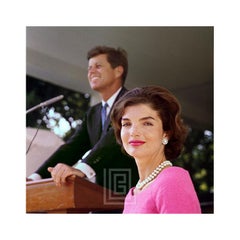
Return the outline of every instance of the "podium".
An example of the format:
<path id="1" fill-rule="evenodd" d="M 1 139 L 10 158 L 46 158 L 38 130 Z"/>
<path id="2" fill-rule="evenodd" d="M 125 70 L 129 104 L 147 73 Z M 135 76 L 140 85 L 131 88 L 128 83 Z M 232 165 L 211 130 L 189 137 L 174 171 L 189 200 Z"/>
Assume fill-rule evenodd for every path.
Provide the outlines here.
<path id="1" fill-rule="evenodd" d="M 30 181 L 26 183 L 26 213 L 80 213 L 99 212 L 104 213 L 118 211 L 116 212 L 121 212 L 123 210 L 124 200 L 124 196 L 115 193 L 110 190 L 76 176 L 72 176 L 68 178 L 66 183 L 61 186 L 57 187 L 54 182 L 52 178 L 35 181 Z"/>

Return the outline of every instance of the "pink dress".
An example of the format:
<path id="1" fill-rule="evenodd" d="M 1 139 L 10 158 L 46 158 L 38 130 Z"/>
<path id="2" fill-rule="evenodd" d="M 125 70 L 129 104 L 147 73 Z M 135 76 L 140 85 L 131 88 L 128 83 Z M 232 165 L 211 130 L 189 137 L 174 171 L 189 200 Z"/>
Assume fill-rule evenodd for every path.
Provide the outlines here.
<path id="1" fill-rule="evenodd" d="M 201 210 L 198 198 L 193 185 L 192 181 L 188 172 L 182 168 L 178 167 L 168 167 L 161 172 L 157 177 L 148 187 L 137 194 L 133 195 L 134 188 L 130 189 L 125 199 L 124 208 L 123 213 L 175 213 L 201 213 Z"/>

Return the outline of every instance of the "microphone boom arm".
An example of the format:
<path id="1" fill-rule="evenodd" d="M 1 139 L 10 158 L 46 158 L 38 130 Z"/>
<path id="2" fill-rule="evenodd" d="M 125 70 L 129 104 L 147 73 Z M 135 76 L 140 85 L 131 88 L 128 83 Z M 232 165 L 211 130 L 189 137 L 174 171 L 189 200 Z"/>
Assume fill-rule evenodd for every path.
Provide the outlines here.
<path id="1" fill-rule="evenodd" d="M 62 95 L 55 97 L 51 99 L 41 103 L 38 105 L 31 108 L 26 111 L 26 115 L 27 114 L 39 108 L 47 106 L 58 101 L 59 101 L 65 97 Z"/>

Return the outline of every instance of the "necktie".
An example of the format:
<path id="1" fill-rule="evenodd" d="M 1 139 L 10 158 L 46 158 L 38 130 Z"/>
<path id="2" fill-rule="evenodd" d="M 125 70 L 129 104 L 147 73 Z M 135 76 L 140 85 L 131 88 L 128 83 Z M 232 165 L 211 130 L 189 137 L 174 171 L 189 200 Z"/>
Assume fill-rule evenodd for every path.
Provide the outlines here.
<path id="1" fill-rule="evenodd" d="M 107 109 L 108 105 L 106 102 L 103 107 L 102 105 L 101 115 L 102 121 L 102 130 L 104 127 L 104 125 L 107 118 Z"/>

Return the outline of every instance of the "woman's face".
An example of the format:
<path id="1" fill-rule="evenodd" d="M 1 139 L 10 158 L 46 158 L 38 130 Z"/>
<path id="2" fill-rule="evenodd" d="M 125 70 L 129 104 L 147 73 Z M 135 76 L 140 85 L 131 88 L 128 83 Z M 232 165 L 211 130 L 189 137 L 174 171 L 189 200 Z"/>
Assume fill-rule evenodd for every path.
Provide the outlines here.
<path id="1" fill-rule="evenodd" d="M 121 121 L 121 137 L 124 149 L 127 153 L 135 158 L 142 159 L 140 158 L 149 159 L 162 158 L 164 150 L 164 146 L 162 143 L 162 139 L 167 136 L 163 130 L 162 121 L 158 115 L 157 111 L 153 110 L 148 104 L 140 104 L 132 106 L 126 107 Z"/>

